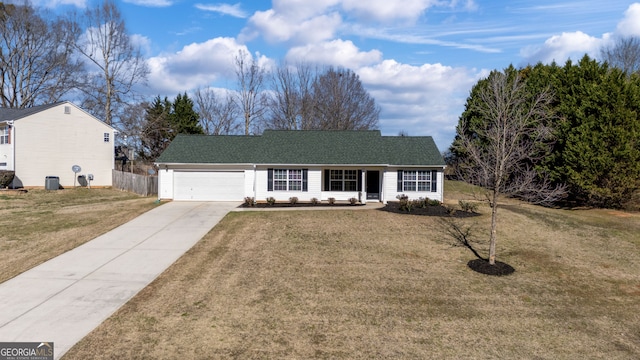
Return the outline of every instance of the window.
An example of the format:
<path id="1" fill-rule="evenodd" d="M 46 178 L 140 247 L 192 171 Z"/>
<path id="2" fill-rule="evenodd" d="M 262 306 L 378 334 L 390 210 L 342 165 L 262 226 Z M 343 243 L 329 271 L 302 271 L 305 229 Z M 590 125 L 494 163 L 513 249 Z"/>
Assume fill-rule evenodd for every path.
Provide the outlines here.
<path id="1" fill-rule="evenodd" d="M 330 191 L 357 191 L 358 187 L 358 170 L 330 170 L 329 174 L 330 178 L 330 185 L 329 187 Z"/>
<path id="2" fill-rule="evenodd" d="M 0 129 L 0 144 L 7 144 L 11 143 L 8 141 L 10 140 L 9 135 L 9 127 L 10 126 L 6 125 Z"/>
<path id="3" fill-rule="evenodd" d="M 437 192 L 437 179 L 435 170 L 398 170 L 398 192 L 409 192 L 413 191 L 424 192 Z"/>
<path id="4" fill-rule="evenodd" d="M 110 134 L 108 133 L 104 133 L 104 142 L 107 143 L 110 141 Z"/>
<path id="5" fill-rule="evenodd" d="M 307 181 L 308 173 L 307 169 L 268 169 L 268 191 L 307 191 Z"/>

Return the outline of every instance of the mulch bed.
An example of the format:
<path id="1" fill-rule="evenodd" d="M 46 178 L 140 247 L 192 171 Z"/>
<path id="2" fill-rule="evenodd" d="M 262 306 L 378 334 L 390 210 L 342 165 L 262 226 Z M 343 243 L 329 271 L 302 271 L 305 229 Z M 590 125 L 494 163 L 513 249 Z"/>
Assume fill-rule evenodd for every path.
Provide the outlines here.
<path id="1" fill-rule="evenodd" d="M 421 207 L 414 207 L 408 212 L 405 210 L 400 209 L 400 205 L 399 202 L 388 202 L 384 207 L 379 210 L 395 213 L 402 214 L 425 216 L 451 217 L 460 218 L 466 218 L 470 217 L 479 216 L 480 214 L 473 212 L 462 211 L 460 210 L 450 211 L 446 206 L 440 205 L 435 206 L 431 205 L 423 208 Z"/>
<path id="2" fill-rule="evenodd" d="M 490 265 L 488 261 L 484 259 L 475 259 L 468 262 L 467 264 L 471 269 L 475 271 L 486 275 L 499 276 L 504 276 L 509 275 L 515 272 L 514 268 L 508 264 L 499 261 L 495 261 L 495 265 Z"/>
<path id="3" fill-rule="evenodd" d="M 278 202 L 271 204 L 264 202 L 258 202 L 252 206 L 244 203 L 239 207 L 244 208 L 291 208 L 302 207 L 307 208 L 312 207 L 353 207 L 364 206 L 364 204 L 358 203 L 353 205 L 347 202 L 337 202 L 333 204 L 330 204 L 326 202 L 321 202 L 314 204 L 307 202 L 299 202 L 295 204 L 292 204 L 288 202 Z"/>

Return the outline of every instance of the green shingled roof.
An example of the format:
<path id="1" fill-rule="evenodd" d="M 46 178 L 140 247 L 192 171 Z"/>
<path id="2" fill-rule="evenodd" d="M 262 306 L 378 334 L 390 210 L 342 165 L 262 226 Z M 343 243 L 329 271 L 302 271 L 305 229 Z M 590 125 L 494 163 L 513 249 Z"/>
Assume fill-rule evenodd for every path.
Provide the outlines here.
<path id="1" fill-rule="evenodd" d="M 242 136 L 224 135 L 220 136 L 196 135 L 178 135 L 156 161 L 159 164 L 184 164 L 188 163 L 205 164 L 268 164 L 361 165 L 411 165 L 434 166 L 446 165 L 433 140 L 430 136 L 417 137 L 403 136 L 382 136 L 378 130 L 362 131 L 300 131 L 268 130 L 258 136 Z"/>

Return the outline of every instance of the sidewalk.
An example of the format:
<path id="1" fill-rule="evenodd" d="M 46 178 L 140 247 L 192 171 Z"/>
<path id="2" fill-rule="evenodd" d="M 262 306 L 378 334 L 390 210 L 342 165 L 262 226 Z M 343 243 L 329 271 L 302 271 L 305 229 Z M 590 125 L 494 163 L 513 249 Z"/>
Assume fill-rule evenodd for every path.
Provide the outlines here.
<path id="1" fill-rule="evenodd" d="M 227 202 L 171 202 L 162 205 L 99 237 L 0 284 L 0 342 L 54 342 L 54 358 L 59 358 L 74 345 L 152 281 L 196 243 L 228 213 L 240 204 Z"/>

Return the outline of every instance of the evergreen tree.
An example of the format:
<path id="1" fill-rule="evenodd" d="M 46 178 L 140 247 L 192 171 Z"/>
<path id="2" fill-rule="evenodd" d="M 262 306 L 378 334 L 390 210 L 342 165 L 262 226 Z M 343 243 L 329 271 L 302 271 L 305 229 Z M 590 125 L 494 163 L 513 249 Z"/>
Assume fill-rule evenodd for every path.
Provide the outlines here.
<path id="1" fill-rule="evenodd" d="M 141 143 L 141 148 L 139 156 L 148 160 L 155 160 L 169 144 L 175 135 L 169 118 L 171 109 L 171 104 L 167 98 L 162 99 L 158 95 L 151 104 L 147 107 L 144 123 L 140 137 Z"/>
<path id="2" fill-rule="evenodd" d="M 558 117 L 556 133 L 558 139 L 552 155 L 546 160 L 544 166 L 552 175 L 556 181 L 566 183 L 570 188 L 574 200 L 594 206 L 621 207 L 630 196 L 640 188 L 640 143 L 638 137 L 640 133 L 640 78 L 636 76 L 628 77 L 621 69 L 609 67 L 585 56 L 576 64 L 568 61 L 556 79 L 555 89 L 557 100 L 556 110 Z"/>
<path id="3" fill-rule="evenodd" d="M 172 111 L 170 115 L 173 130 L 175 134 L 205 134 L 199 122 L 199 116 L 194 109 L 194 102 L 189 98 L 185 91 L 184 95 L 178 94 L 172 105 Z"/>
<path id="4" fill-rule="evenodd" d="M 636 74 L 628 75 L 621 69 L 609 67 L 606 63 L 599 63 L 585 55 L 577 64 L 567 60 L 564 66 L 539 64 L 520 69 L 508 68 L 505 73 L 517 74 L 525 80 L 529 97 L 551 88 L 553 99 L 550 105 L 551 110 L 543 125 L 554 129 L 553 144 L 549 152 L 546 144 L 540 144 L 539 152 L 524 161 L 538 169 L 539 174 L 549 174 L 550 179 L 557 184 L 567 184 L 569 192 L 569 199 L 585 205 L 608 207 L 622 207 L 640 188 L 640 76 Z M 472 134 L 487 121 L 476 110 L 482 101 L 479 95 L 487 86 L 487 80 L 480 80 L 472 89 L 459 123 L 465 123 L 464 134 Z M 462 163 L 468 156 L 459 145 L 460 132 L 451 146 L 452 164 Z"/>

